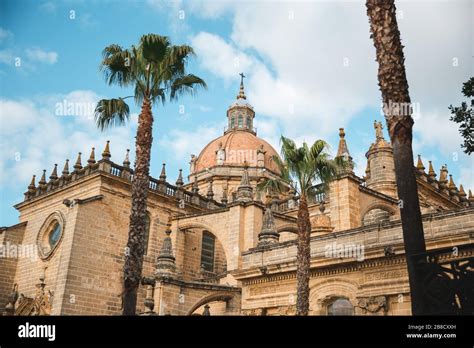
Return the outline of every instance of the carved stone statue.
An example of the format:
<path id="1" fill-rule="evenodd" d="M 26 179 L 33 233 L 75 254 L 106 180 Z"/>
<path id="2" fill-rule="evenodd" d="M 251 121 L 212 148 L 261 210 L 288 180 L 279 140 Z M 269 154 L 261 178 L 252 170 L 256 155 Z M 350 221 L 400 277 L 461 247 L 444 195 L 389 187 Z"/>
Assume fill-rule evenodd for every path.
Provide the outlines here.
<path id="1" fill-rule="evenodd" d="M 217 165 L 223 165 L 225 161 L 226 153 L 225 155 L 225 150 L 223 147 L 222 141 L 221 143 L 220 141 L 218 150 L 216 151 L 216 155 Z"/>
<path id="2" fill-rule="evenodd" d="M 197 157 L 193 154 L 191 154 L 191 159 L 189 163 L 190 163 L 190 173 L 194 173 L 195 169 L 195 165 L 197 160 Z"/>
<path id="3" fill-rule="evenodd" d="M 264 151 L 264 147 L 261 144 L 257 150 L 257 167 L 264 167 L 264 158 L 266 151 Z"/>
<path id="4" fill-rule="evenodd" d="M 15 305 L 18 299 L 19 294 L 18 293 L 17 289 L 18 287 L 16 283 L 15 283 L 11 293 L 10 294 L 8 298 L 8 301 L 5 307 L 5 314 L 8 315 L 14 315 L 15 309 Z"/>
<path id="5" fill-rule="evenodd" d="M 382 132 L 383 126 L 381 122 L 374 121 L 374 127 L 376 131 L 376 140 L 379 140 L 384 138 L 383 135 L 383 130 Z"/>

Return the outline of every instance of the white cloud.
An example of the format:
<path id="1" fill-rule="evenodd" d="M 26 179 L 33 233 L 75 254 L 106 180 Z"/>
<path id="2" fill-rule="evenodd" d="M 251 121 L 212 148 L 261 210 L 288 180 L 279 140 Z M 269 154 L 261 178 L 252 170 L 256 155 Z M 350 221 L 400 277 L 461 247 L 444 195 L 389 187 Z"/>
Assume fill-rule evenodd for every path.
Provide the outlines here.
<path id="1" fill-rule="evenodd" d="M 11 31 L 4 29 L 0 27 L 0 43 L 8 39 L 13 37 L 13 33 Z"/>
<path id="2" fill-rule="evenodd" d="M 73 164 L 80 150 L 83 154 L 83 165 L 85 165 L 92 147 L 96 147 L 96 159 L 99 159 L 106 140 L 110 140 L 112 159 L 117 163 L 122 164 L 126 148 L 133 148 L 136 125 L 137 115 L 132 116 L 131 123 L 123 127 L 113 128 L 102 133 L 97 130 L 93 119 L 88 118 L 88 114 L 72 116 L 61 116 L 55 114 L 55 103 L 65 100 L 75 103 L 87 103 L 97 101 L 100 97 L 92 91 L 73 91 L 65 95 L 45 96 L 41 98 L 29 100 L 18 100 L 0 99 L 0 151 L 2 155 L 0 162 L 1 173 L 0 184 L 21 189 L 26 188 L 33 174 L 41 175 L 43 169 L 46 169 L 48 177 L 54 164 L 58 163 L 60 171 L 67 157 Z M 135 154 L 131 151 L 131 158 Z"/>
<path id="3" fill-rule="evenodd" d="M 55 64 L 57 61 L 58 55 L 55 51 L 47 52 L 45 51 L 40 48 L 33 48 L 31 49 L 26 49 L 26 55 L 31 61 L 44 63 L 51 64 Z"/>
<path id="4" fill-rule="evenodd" d="M 461 169 L 460 172 L 460 177 L 458 182 L 456 182 L 456 184 L 459 189 L 459 185 L 462 184 L 464 189 L 467 194 L 468 192 L 467 190 L 471 189 L 474 194 L 474 159 L 472 159 L 466 163 L 467 167 Z"/>
<path id="5" fill-rule="evenodd" d="M 159 140 L 159 144 L 165 148 L 171 153 L 173 154 L 173 158 L 177 161 L 189 160 L 191 154 L 200 155 L 195 151 L 199 151 L 213 139 L 221 135 L 223 127 L 217 126 L 201 126 L 196 129 L 191 131 L 186 131 L 178 129 L 174 129 L 167 133 Z"/>
<path id="6" fill-rule="evenodd" d="M 50 1 L 42 3 L 39 7 L 40 9 L 41 10 L 48 13 L 55 13 L 56 11 L 56 5 L 52 2 Z"/>
<path id="7" fill-rule="evenodd" d="M 8 49 L 5 49 L 0 51 L 0 63 L 2 63 L 8 65 L 13 65 L 15 58 L 15 57 L 12 50 Z"/>
<path id="8" fill-rule="evenodd" d="M 343 1 L 329 2 L 322 1 L 284 2 L 233 2 L 195 1 L 186 8 L 198 17 L 215 18 L 230 12 L 232 20 L 232 32 L 229 41 L 213 33 L 202 32 L 193 36 L 192 44 L 196 51 L 202 67 L 225 81 L 237 81 L 237 72 L 244 71 L 248 77 L 246 84 L 247 94 L 258 114 L 262 113 L 278 121 L 286 135 L 309 139 L 331 135 L 366 107 L 380 107 L 380 94 L 377 83 L 377 68 L 373 43 L 369 36 L 369 26 L 364 3 Z M 459 146 L 453 126 L 449 125 L 447 105 L 459 102 L 461 85 L 469 76 L 472 51 L 466 43 L 470 41 L 470 14 L 473 5 L 468 1 L 461 0 L 453 2 L 430 2 L 428 8 L 425 2 L 398 2 L 401 36 L 405 49 L 407 73 L 412 101 L 418 104 L 423 115 L 438 113 L 438 119 L 448 130 L 448 141 L 440 147 Z M 428 139 L 429 127 L 423 127 L 417 122 L 414 129 Z M 444 129 L 430 120 L 431 128 Z"/>
<path id="9" fill-rule="evenodd" d="M 450 115 L 449 111 L 441 113 L 433 112 L 422 114 L 415 122 L 415 134 L 419 139 L 419 144 L 420 148 L 432 146 L 436 146 L 443 154 L 449 155 L 455 152 L 460 152 L 460 145 L 463 141 L 461 136 L 459 133 L 457 124 L 449 120 Z"/>

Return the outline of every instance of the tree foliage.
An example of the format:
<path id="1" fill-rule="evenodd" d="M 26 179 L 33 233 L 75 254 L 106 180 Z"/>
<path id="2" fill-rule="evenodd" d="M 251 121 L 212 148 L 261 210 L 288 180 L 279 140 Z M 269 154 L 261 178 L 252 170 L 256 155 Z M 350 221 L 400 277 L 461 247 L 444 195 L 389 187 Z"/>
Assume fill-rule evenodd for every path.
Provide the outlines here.
<path id="1" fill-rule="evenodd" d="M 461 145 L 461 147 L 464 148 L 464 152 L 470 155 L 474 150 L 474 104 L 474 77 L 472 77 L 463 84 L 462 92 L 464 96 L 468 98 L 472 98 L 469 106 L 467 102 L 462 102 L 461 106 L 457 107 L 449 106 L 452 115 L 449 119 L 459 124 L 459 132 L 465 141 Z"/>

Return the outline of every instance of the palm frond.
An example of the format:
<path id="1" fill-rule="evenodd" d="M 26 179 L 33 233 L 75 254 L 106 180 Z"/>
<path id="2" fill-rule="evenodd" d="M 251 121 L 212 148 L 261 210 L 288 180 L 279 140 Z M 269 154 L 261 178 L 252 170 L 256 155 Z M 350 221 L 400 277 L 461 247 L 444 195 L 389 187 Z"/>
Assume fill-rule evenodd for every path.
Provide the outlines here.
<path id="1" fill-rule="evenodd" d="M 207 88 L 205 81 L 198 77 L 192 74 L 189 74 L 182 77 L 176 78 L 172 83 L 170 89 L 170 99 L 173 100 L 177 99 L 177 97 L 187 93 L 193 95 L 195 94 L 198 88 Z"/>
<path id="2" fill-rule="evenodd" d="M 294 141 L 283 136 L 281 138 L 281 158 L 274 156 L 274 160 L 282 174 L 280 179 L 267 179 L 260 184 L 260 189 L 275 190 L 282 192 L 291 187 L 300 195 L 310 198 L 327 190 L 330 182 L 337 174 L 339 169 L 342 164 L 341 159 L 331 159 L 328 150 L 329 146 L 324 140 L 317 140 L 310 146 L 305 142 L 298 148 Z"/>
<path id="3" fill-rule="evenodd" d="M 99 101 L 95 109 L 95 120 L 97 125 L 99 129 L 103 130 L 110 127 L 119 125 L 123 125 L 129 118 L 130 114 L 129 106 L 127 104 L 121 97 L 117 99 L 103 99 Z"/>
<path id="4" fill-rule="evenodd" d="M 163 60 L 167 53 L 170 42 L 168 37 L 155 34 L 149 34 L 141 36 L 140 45 L 143 57 L 149 62 L 153 62 L 157 64 Z"/>
<path id="5" fill-rule="evenodd" d="M 118 45 L 114 44 L 105 47 L 102 53 L 103 58 L 98 69 L 104 74 L 105 81 L 110 85 L 116 85 L 124 87 L 133 82 L 134 74 L 133 75 L 134 56 L 129 50 L 123 49 Z"/>

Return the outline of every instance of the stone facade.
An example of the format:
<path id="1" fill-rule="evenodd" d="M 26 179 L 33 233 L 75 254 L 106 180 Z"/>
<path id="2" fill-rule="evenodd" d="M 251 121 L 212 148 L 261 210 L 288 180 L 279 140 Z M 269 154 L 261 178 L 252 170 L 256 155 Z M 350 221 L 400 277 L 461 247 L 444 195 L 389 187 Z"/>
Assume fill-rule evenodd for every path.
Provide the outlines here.
<path id="1" fill-rule="evenodd" d="M 228 163 L 218 149 L 207 147 L 198 158 L 194 157 L 188 183 L 168 184 L 164 165 L 158 180 L 151 177 L 148 204 L 149 231 L 137 312 L 146 315 L 294 315 L 296 299 L 296 243 L 298 198 L 291 190 L 278 196 L 266 197 L 255 188 L 263 178 L 279 176 L 269 155 L 277 152 L 256 136 L 253 126 L 254 110 L 246 101 L 242 83 L 237 102 L 228 109 L 229 127 L 223 135 L 236 138 L 225 149 L 237 152 L 250 146 L 256 154 L 256 163 Z M 128 232 L 132 170 L 127 155 L 122 165 L 112 162 L 109 143 L 97 162 L 93 151 L 84 167 L 80 155 L 70 173 L 68 161 L 59 177 L 56 165 L 48 181 L 44 173 L 37 185 L 34 177 L 23 201 L 15 206 L 20 215 L 18 224 L 0 229 L 0 242 L 4 257 L 0 258 L 0 301 L 6 314 L 117 315 L 121 313 L 121 278 Z M 310 312 L 314 315 L 340 314 L 373 315 L 410 315 L 410 299 L 391 146 L 383 137 L 380 124 L 375 122 L 376 138 L 367 153 L 366 177 L 361 178 L 354 174 L 344 130 L 340 130 L 339 154 L 351 163 L 330 185 L 328 191 L 318 195 L 309 205 L 312 229 L 311 248 Z M 474 198 L 456 187 L 444 167 L 438 180 L 431 164 L 427 173 L 420 158 L 416 171 L 427 249 L 433 251 L 439 250 L 441 259 L 447 261 L 472 258 L 474 231 Z M 5 253 L 13 246 L 26 248 L 26 254 Z M 241 110 L 247 117 L 240 128 L 231 117 L 239 117 Z M 455 254 L 446 252 L 449 248 L 460 249 Z M 42 303 L 48 303 L 48 308 L 42 308 Z M 38 246 L 40 253 L 32 253 Z"/>

